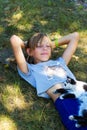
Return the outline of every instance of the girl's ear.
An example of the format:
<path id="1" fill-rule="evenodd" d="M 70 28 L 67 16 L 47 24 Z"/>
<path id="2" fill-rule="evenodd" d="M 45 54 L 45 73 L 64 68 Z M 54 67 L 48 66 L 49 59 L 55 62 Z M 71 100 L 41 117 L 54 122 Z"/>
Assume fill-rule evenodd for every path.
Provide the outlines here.
<path id="1" fill-rule="evenodd" d="M 32 52 L 30 48 L 27 48 L 26 51 L 29 56 L 32 56 Z"/>

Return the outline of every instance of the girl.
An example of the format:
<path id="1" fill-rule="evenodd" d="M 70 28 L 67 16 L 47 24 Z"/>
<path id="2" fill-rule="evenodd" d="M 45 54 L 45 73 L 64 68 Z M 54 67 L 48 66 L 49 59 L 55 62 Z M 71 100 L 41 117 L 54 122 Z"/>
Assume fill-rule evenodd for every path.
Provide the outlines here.
<path id="1" fill-rule="evenodd" d="M 34 87 L 35 87 L 37 91 L 37 95 L 41 97 L 48 98 L 50 97 L 53 101 L 56 107 L 58 103 L 58 97 L 61 95 L 58 93 L 56 93 L 56 90 L 64 87 L 64 83 L 67 79 L 67 77 L 71 77 L 69 78 L 76 80 L 75 76 L 73 74 L 67 66 L 69 63 L 77 47 L 77 46 L 79 39 L 79 34 L 76 32 L 75 32 L 58 39 L 58 42 L 52 42 L 46 34 L 41 33 L 37 33 L 30 38 L 27 42 L 25 42 L 18 37 L 19 36 L 13 35 L 10 39 L 10 40 L 15 57 L 17 62 L 17 66 L 19 75 Z M 67 46 L 61 57 L 60 57 L 55 60 L 49 59 L 51 58 L 51 54 L 54 48 L 60 46 L 64 45 L 66 44 Z M 72 125 L 70 121 L 68 125 L 67 122 L 67 121 L 62 122 L 64 123 L 68 130 L 75 130 L 74 125 L 73 128 L 69 127 L 69 124 Z M 28 56 L 28 63 L 26 60 L 23 52 L 23 48 L 26 48 L 26 52 Z"/>
<path id="2" fill-rule="evenodd" d="M 70 34 L 59 39 L 58 38 L 58 43 L 53 43 L 46 34 L 38 33 L 37 33 L 28 40 L 27 45 L 25 45 L 23 40 L 21 40 L 18 36 L 14 35 L 10 38 L 11 43 L 13 50 L 17 63 L 18 67 L 18 71 L 22 78 L 23 78 L 33 86 L 37 89 L 37 93 L 39 96 L 48 97 L 48 96 L 52 98 L 54 102 L 58 97 L 60 95 L 54 93 L 55 90 L 62 87 L 62 83 L 66 80 L 67 75 L 70 77 L 75 79 L 75 77 L 72 73 L 68 68 L 67 66 L 71 59 L 74 52 L 75 52 L 79 38 L 79 34 L 77 32 L 73 32 L 75 33 Z M 54 48 L 58 46 L 65 45 L 63 44 L 67 44 L 67 47 L 61 57 L 55 60 L 50 60 L 51 54 Z M 27 62 L 23 53 L 23 52 L 22 48 L 26 47 L 26 51 L 28 55 L 30 64 Z"/>

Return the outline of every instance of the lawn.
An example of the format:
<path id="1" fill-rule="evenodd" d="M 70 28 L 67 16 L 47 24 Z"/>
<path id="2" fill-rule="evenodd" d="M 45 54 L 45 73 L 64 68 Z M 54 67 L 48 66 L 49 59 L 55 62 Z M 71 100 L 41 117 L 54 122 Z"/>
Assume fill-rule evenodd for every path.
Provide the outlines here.
<path id="1" fill-rule="evenodd" d="M 0 61 L 0 130 L 65 130 L 65 129 L 60 119 L 60 118 L 53 105 L 53 102 L 50 100 L 37 97 L 35 89 L 33 88 L 23 80 L 20 78 L 15 69 L 10 68 L 8 64 L 4 63 L 5 58 L 10 52 L 11 48 L 9 38 L 10 40 L 11 35 L 15 34 L 18 35 L 24 40 L 28 39 L 30 36 L 36 32 L 43 32 L 48 34 L 51 39 L 62 36 L 75 31 L 79 32 L 80 36 L 80 40 L 75 54 L 72 59 L 71 63 L 69 65 L 70 68 L 79 80 L 82 80 L 87 82 L 87 9 L 86 9 L 80 4 L 74 3 L 67 0 L 67 2 L 63 0 L 8 0 L 0 0 L 0 59 L 3 59 L 3 62 Z M 53 56 L 55 58 L 58 54 L 58 52 L 60 56 L 64 48 L 61 47 L 56 50 Z M 3 55 L 3 58 L 2 57 L 2 53 L 5 57 Z M 5 51 L 6 48 L 6 53 Z"/>

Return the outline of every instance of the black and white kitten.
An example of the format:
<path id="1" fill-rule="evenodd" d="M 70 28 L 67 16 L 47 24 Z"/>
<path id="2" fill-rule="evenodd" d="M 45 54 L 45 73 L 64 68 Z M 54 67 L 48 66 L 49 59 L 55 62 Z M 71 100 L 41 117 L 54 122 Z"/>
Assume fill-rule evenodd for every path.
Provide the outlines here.
<path id="1" fill-rule="evenodd" d="M 61 94 L 60 99 L 71 98 L 78 98 L 78 99 L 80 103 L 79 108 L 78 115 L 70 115 L 69 118 L 71 120 L 76 121 L 75 127 L 76 125 L 76 127 L 87 126 L 87 83 L 81 81 L 77 81 L 76 79 L 76 81 L 68 77 L 67 76 L 67 80 L 64 85 L 66 87 L 59 89 L 58 90 L 57 88 L 56 93 L 60 93 Z"/>

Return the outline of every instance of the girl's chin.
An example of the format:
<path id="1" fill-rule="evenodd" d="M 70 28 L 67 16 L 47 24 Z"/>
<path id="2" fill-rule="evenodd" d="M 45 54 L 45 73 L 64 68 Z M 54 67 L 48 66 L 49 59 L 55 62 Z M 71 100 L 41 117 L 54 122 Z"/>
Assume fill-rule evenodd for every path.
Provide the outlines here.
<path id="1" fill-rule="evenodd" d="M 50 59 L 45 59 L 47 60 L 42 60 L 35 62 L 35 64 L 48 61 Z"/>
<path id="2" fill-rule="evenodd" d="M 45 62 L 49 60 L 50 59 L 44 59 L 46 60 L 42 60 L 41 62 Z"/>

